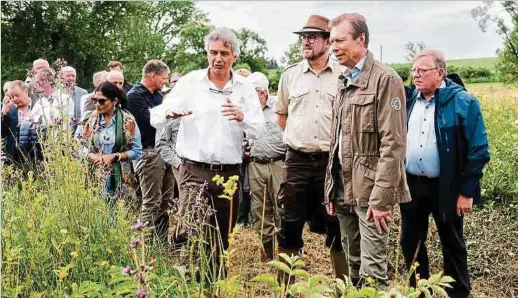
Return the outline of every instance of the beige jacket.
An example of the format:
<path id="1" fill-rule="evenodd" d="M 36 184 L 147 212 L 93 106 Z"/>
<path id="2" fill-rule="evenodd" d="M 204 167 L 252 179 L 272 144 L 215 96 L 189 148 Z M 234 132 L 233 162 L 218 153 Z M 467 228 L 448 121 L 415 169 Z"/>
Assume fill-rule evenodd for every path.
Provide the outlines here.
<path id="1" fill-rule="evenodd" d="M 406 181 L 404 161 L 406 146 L 406 105 L 404 88 L 401 80 L 397 74 L 383 64 L 374 60 L 372 53 L 368 52 L 364 65 L 355 82 L 347 84 L 347 79 L 342 75 L 339 79 L 337 98 L 333 106 L 329 164 L 326 171 L 325 192 L 325 202 L 332 202 L 338 199 L 344 199 L 347 205 L 373 206 L 380 210 L 390 210 L 395 203 L 411 201 Z"/>

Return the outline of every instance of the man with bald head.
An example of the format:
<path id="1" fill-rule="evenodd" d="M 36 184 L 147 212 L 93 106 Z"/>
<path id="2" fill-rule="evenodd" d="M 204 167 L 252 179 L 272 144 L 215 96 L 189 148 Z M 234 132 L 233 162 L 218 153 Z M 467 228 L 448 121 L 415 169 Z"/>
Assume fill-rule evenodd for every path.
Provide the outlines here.
<path id="1" fill-rule="evenodd" d="M 126 92 L 123 87 L 125 81 L 123 73 L 117 70 L 111 70 L 107 75 L 106 80 L 114 84 L 125 93 L 127 93 Z"/>
<path id="2" fill-rule="evenodd" d="M 76 78 L 77 76 L 76 71 L 73 67 L 69 66 L 64 66 L 61 71 L 62 77 L 63 91 L 71 97 L 74 103 L 74 123 L 76 123 L 72 125 L 72 131 L 75 131 L 77 127 L 77 123 L 81 118 L 81 98 L 89 93 L 84 89 L 76 86 Z"/>

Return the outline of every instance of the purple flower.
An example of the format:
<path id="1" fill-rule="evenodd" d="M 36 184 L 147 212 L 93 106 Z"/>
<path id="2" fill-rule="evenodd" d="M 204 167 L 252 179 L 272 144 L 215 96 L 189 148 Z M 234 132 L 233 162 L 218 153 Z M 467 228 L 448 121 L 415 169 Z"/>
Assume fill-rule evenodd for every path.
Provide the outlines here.
<path id="1" fill-rule="evenodd" d="M 141 231 L 146 225 L 147 227 L 147 222 L 145 223 L 138 222 L 130 228 L 135 231 Z"/>
<path id="2" fill-rule="evenodd" d="M 131 269 L 128 265 L 127 267 L 123 268 L 122 273 L 124 275 L 130 275 L 132 270 Z"/>
<path id="3" fill-rule="evenodd" d="M 144 290 L 139 288 L 136 292 L 136 296 L 140 298 L 148 297 L 147 296 L 147 292 Z"/>

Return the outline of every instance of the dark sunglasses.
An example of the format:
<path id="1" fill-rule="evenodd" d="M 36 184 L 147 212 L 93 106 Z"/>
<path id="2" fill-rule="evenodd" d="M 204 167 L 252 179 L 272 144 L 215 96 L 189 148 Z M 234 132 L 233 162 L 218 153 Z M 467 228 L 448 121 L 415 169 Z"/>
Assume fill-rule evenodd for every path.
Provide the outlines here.
<path id="1" fill-rule="evenodd" d="M 92 97 L 91 100 L 94 104 L 97 103 L 101 104 L 99 105 L 104 105 L 108 99 L 100 98 L 96 98 Z"/>

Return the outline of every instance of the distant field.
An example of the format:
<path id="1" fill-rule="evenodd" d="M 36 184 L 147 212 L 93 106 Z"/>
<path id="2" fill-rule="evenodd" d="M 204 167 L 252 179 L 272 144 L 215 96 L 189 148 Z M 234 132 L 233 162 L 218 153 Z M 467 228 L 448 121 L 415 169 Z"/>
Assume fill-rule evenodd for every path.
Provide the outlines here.
<path id="1" fill-rule="evenodd" d="M 447 65 L 451 65 L 460 67 L 463 66 L 481 67 L 485 67 L 491 70 L 494 70 L 495 66 L 495 62 L 497 61 L 497 57 L 487 57 L 483 58 L 462 59 L 454 60 L 447 60 Z M 395 67 L 408 64 L 409 63 L 393 63 L 388 65 Z"/>

